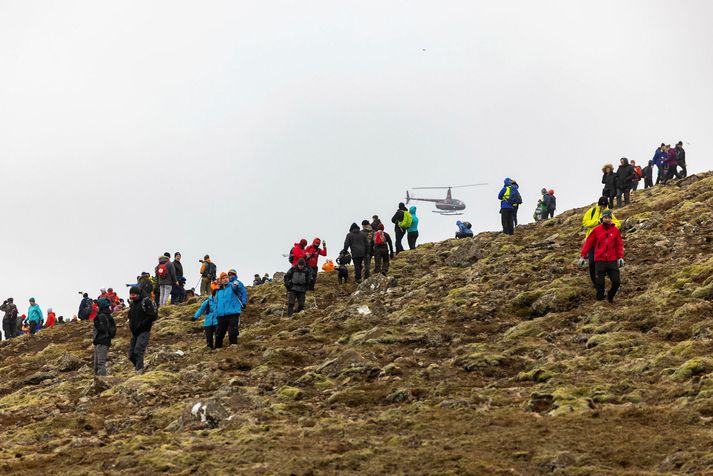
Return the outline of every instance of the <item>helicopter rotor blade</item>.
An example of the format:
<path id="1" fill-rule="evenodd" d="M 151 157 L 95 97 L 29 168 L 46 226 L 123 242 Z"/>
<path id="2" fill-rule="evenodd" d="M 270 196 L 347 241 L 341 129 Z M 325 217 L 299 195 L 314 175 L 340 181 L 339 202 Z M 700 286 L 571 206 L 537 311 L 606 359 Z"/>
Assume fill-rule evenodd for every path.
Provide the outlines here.
<path id="1" fill-rule="evenodd" d="M 477 183 L 475 184 L 461 185 L 457 186 L 437 187 L 414 187 L 411 189 L 416 190 L 437 189 L 445 189 L 460 188 L 471 187 L 489 185 L 486 183 Z"/>

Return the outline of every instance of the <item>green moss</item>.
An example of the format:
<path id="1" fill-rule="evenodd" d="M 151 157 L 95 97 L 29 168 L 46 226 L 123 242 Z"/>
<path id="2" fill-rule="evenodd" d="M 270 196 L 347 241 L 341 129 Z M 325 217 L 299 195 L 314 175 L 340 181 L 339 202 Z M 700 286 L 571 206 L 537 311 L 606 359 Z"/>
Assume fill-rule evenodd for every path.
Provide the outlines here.
<path id="1" fill-rule="evenodd" d="M 700 287 L 696 289 L 691 293 L 692 297 L 700 299 L 713 300 L 713 282 L 706 286 Z"/>
<path id="2" fill-rule="evenodd" d="M 288 400 L 300 400 L 304 397 L 304 393 L 301 389 L 294 387 L 288 386 L 284 386 L 277 393 L 279 397 Z"/>
<path id="3" fill-rule="evenodd" d="M 713 359 L 705 357 L 696 357 L 687 361 L 678 368 L 673 374 L 671 378 L 677 381 L 684 381 L 696 375 L 707 373 L 713 371 Z"/>
<path id="4" fill-rule="evenodd" d="M 545 382 L 551 379 L 555 375 L 547 370 L 536 368 L 529 371 L 521 372 L 517 375 L 516 380 L 521 381 L 532 381 L 540 383 Z"/>

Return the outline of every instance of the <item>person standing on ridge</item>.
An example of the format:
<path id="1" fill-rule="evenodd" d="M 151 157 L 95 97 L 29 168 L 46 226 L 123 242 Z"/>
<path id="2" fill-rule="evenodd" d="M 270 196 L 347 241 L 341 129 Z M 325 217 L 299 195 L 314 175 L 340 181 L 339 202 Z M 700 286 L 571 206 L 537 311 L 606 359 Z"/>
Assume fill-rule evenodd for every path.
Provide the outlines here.
<path id="1" fill-rule="evenodd" d="M 94 356 L 94 375 L 103 376 L 107 375 L 106 363 L 111 340 L 115 337 L 116 331 L 116 324 L 110 312 L 110 301 L 104 297 L 98 300 L 99 311 L 93 322 L 94 328 L 93 343 L 95 347 Z"/>
<path id="2" fill-rule="evenodd" d="M 327 256 L 326 242 L 322 242 L 320 238 L 315 238 L 310 246 L 305 249 L 307 265 L 313 276 L 310 282 L 309 290 L 314 291 L 317 278 L 319 256 Z M 323 247 L 319 248 L 321 244 Z"/>
<path id="3" fill-rule="evenodd" d="M 619 230 L 613 223 L 613 215 L 611 210 L 605 210 L 602 214 L 602 223 L 593 229 L 586 240 L 580 254 L 579 265 L 583 268 L 586 264 L 590 249 L 594 249 L 595 258 L 596 290 L 596 299 L 600 301 L 605 299 L 605 276 L 609 276 L 612 285 L 606 295 L 608 303 L 613 303 L 616 294 L 620 286 L 620 268 L 624 266 L 624 254 L 623 241 Z"/>
<path id="4" fill-rule="evenodd" d="M 313 276 L 311 272 L 307 267 L 304 259 L 300 258 L 295 266 L 294 266 L 284 275 L 284 283 L 288 293 L 288 302 L 287 313 L 288 317 L 292 317 L 295 312 L 299 313 L 304 310 L 306 294 L 311 282 Z M 297 310 L 293 309 L 297 303 Z"/>
<path id="5" fill-rule="evenodd" d="M 263 284 L 263 282 L 259 274 L 255 274 L 254 277 L 252 285 L 255 286 L 259 286 Z"/>
<path id="6" fill-rule="evenodd" d="M 374 235 L 374 272 L 383 274 L 385 277 L 388 273 L 390 263 L 390 259 L 394 258 L 394 249 L 392 240 L 389 234 L 385 232 L 383 224 L 379 224 L 376 232 Z"/>
<path id="7" fill-rule="evenodd" d="M 657 168 L 657 178 L 656 183 L 657 185 L 664 180 L 665 176 L 664 167 L 668 156 L 665 143 L 661 143 L 660 147 L 656 149 L 652 160 L 654 164 Z"/>
<path id="8" fill-rule="evenodd" d="M 676 173 L 676 178 L 684 178 L 687 176 L 686 157 L 685 152 L 682 141 L 679 141 L 675 146 L 677 166 L 681 168 L 680 174 L 677 170 Z"/>
<path id="9" fill-rule="evenodd" d="M 373 215 L 371 224 L 372 230 L 376 231 L 378 229 L 378 225 L 382 224 L 381 220 L 379 219 L 378 215 Z"/>
<path id="10" fill-rule="evenodd" d="M 404 221 L 405 214 L 407 211 L 405 204 L 402 202 L 400 202 L 397 210 L 390 221 L 395 225 L 395 247 L 397 255 L 404 250 L 402 243 L 402 240 L 405 235 L 405 231 L 399 224 Z"/>
<path id="11" fill-rule="evenodd" d="M 458 230 L 455 235 L 456 240 L 457 239 L 469 238 L 473 237 L 472 225 L 468 222 L 457 221 L 456 223 Z"/>
<path id="12" fill-rule="evenodd" d="M 518 223 L 518 216 L 519 206 L 522 202 L 520 197 L 520 202 L 513 203 L 513 229 L 517 227 Z M 511 185 L 513 189 L 514 190 L 519 192 L 519 184 L 514 180 L 512 180 L 512 184 Z"/>
<path id="13" fill-rule="evenodd" d="M 642 168 L 636 164 L 635 160 L 631 160 L 630 163 L 634 171 L 634 177 L 631 188 L 632 192 L 638 189 L 639 183 L 643 176 Z"/>
<path id="14" fill-rule="evenodd" d="M 418 229 L 419 219 L 416 214 L 417 210 L 417 206 L 410 206 L 409 212 L 412 218 L 411 226 L 406 229 L 407 233 L 407 240 L 410 250 L 416 249 L 416 243 L 418 239 L 419 234 Z"/>
<path id="15" fill-rule="evenodd" d="M 622 207 L 622 195 L 624 199 L 624 205 L 628 205 L 630 202 L 630 193 L 635 176 L 634 168 L 629 163 L 628 159 L 624 158 L 621 158 L 619 167 L 616 174 L 617 194 L 617 208 Z"/>
<path id="16" fill-rule="evenodd" d="M 617 176 L 614 170 L 613 165 L 609 164 L 605 164 L 602 169 L 603 174 L 602 179 L 602 183 L 604 186 L 602 192 L 602 196 L 607 197 L 608 203 L 609 208 L 614 208 L 614 200 L 617 195 Z"/>
<path id="17" fill-rule="evenodd" d="M 500 214 L 501 212 L 501 221 L 503 229 L 503 233 L 511 235 L 514 234 L 514 230 L 515 224 L 514 220 L 515 206 L 521 204 L 522 202 L 518 189 L 513 187 L 511 178 L 506 178 L 504 181 L 504 185 L 498 194 L 498 198 L 501 203 Z"/>
<path id="18" fill-rule="evenodd" d="M 265 273 L 262 279 L 262 283 L 265 284 L 270 283 L 272 282 L 272 278 L 270 277 L 268 273 Z"/>
<path id="19" fill-rule="evenodd" d="M 131 287 L 130 292 L 129 323 L 129 327 L 132 334 L 128 353 L 128 357 L 134 366 L 137 374 L 144 374 L 144 357 L 149 341 L 150 333 L 153 323 L 157 317 L 158 312 L 154 302 L 149 296 L 142 294 L 139 287 Z"/>
<path id="20" fill-rule="evenodd" d="M 182 256 L 180 252 L 174 252 L 174 258 L 173 265 L 175 270 L 176 280 L 179 284 L 172 286 L 171 297 L 172 303 L 177 303 L 182 302 L 182 296 L 185 295 L 185 282 L 180 278 L 184 278 L 184 272 L 183 267 L 181 261 Z M 179 297 L 176 301 L 175 297 Z"/>
<path id="21" fill-rule="evenodd" d="M 665 163 L 665 171 L 666 169 L 665 178 L 665 183 L 677 176 L 677 154 L 676 150 L 669 145 L 667 145 L 666 148 L 667 153 L 667 157 Z"/>
<path id="22" fill-rule="evenodd" d="M 18 335 L 17 322 L 18 309 L 14 303 L 14 299 L 11 297 L 6 299 L 0 307 L 0 311 L 4 312 L 4 316 L 2 321 L 4 336 L 5 340 L 16 337 Z"/>
<path id="23" fill-rule="evenodd" d="M 553 218 L 556 208 L 556 199 L 554 190 L 550 189 L 543 197 L 543 219 Z"/>
<path id="24" fill-rule="evenodd" d="M 184 276 L 183 266 L 182 265 L 181 260 L 182 256 L 180 252 L 175 252 L 174 255 L 174 259 L 173 264 L 175 272 L 176 277 L 178 278 Z"/>
<path id="25" fill-rule="evenodd" d="M 206 254 L 203 260 L 198 260 L 202 265 L 200 271 L 201 277 L 201 281 L 200 294 L 203 296 L 209 295 L 211 292 L 211 283 L 216 279 L 217 273 L 217 268 L 215 264 L 211 261 L 210 256 Z"/>
<path id="26" fill-rule="evenodd" d="M 173 286 L 177 286 L 179 285 L 176 274 L 174 265 L 170 262 L 170 258 L 164 255 L 159 257 L 159 262 L 155 269 L 155 274 L 159 287 L 159 307 L 168 304 L 170 296 Z"/>
<path id="27" fill-rule="evenodd" d="M 589 236 L 593 229 L 601 224 L 604 211 L 609 210 L 608 205 L 608 199 L 605 197 L 601 197 L 596 204 L 583 214 L 582 225 L 586 230 L 585 241 Z M 594 248 L 591 248 L 588 253 L 589 273 L 593 288 L 596 287 L 595 258 Z M 612 212 L 612 222 L 618 229 L 622 225 Z"/>
<path id="28" fill-rule="evenodd" d="M 221 273 L 219 286 L 215 293 L 214 301 L 216 306 L 216 314 L 218 325 L 216 332 L 216 337 L 215 348 L 222 348 L 225 335 L 229 332 L 229 345 L 236 345 L 239 334 L 239 329 L 241 313 L 243 308 L 247 303 L 247 292 L 243 284 L 237 278 L 237 272 L 231 269 L 228 273 Z"/>
<path id="29" fill-rule="evenodd" d="M 373 239 L 374 231 L 371 226 L 368 220 L 363 220 L 361 233 L 365 235 L 368 243 L 367 252 L 366 256 L 364 258 L 364 278 L 367 279 L 371 276 L 371 263 L 373 255 L 373 246 L 374 244 Z"/>
<path id="30" fill-rule="evenodd" d="M 204 301 L 194 315 L 192 320 L 195 321 L 200 318 L 201 315 L 205 315 L 204 324 L 204 330 L 207 344 L 207 348 L 212 350 L 216 348 L 215 336 L 218 324 L 217 313 L 214 298 L 214 294 Z"/>
<path id="31" fill-rule="evenodd" d="M 364 259 L 366 257 L 369 246 L 368 238 L 365 234 L 361 232 L 359 226 L 355 223 L 353 223 L 350 228 L 350 232 L 346 236 L 344 244 L 343 253 L 346 253 L 350 248 L 352 258 L 354 265 L 355 277 L 355 281 L 357 284 L 361 282 Z"/>
<path id="32" fill-rule="evenodd" d="M 644 181 L 644 189 L 648 188 L 653 187 L 653 167 L 654 165 L 653 160 L 649 160 L 648 165 L 642 169 L 642 177 Z"/>
<path id="33" fill-rule="evenodd" d="M 52 308 L 48 308 L 47 313 L 47 319 L 45 324 L 45 328 L 48 328 L 53 327 L 56 323 L 56 314 L 54 313 Z"/>
<path id="34" fill-rule="evenodd" d="M 36 304 L 34 297 L 29 299 L 30 306 L 27 315 L 27 319 L 29 327 L 29 331 L 30 335 L 33 335 L 40 330 L 43 324 L 44 320 L 43 314 L 39 305 Z"/>
<path id="35" fill-rule="evenodd" d="M 299 242 L 294 244 L 293 248 L 290 251 L 288 260 L 292 266 L 296 265 L 297 261 L 301 258 L 306 258 L 306 248 L 308 243 L 306 239 L 302 238 Z"/>

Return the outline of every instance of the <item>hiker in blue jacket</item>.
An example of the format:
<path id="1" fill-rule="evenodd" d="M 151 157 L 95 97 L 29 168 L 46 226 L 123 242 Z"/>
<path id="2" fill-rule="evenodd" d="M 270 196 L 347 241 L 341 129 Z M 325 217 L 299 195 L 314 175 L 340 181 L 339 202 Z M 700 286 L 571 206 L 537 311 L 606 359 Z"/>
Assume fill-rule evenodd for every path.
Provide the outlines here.
<path id="1" fill-rule="evenodd" d="M 664 166 L 668 157 L 666 146 L 664 143 L 661 143 L 660 147 L 656 149 L 656 150 L 652 159 L 653 163 L 657 168 L 657 177 L 656 184 L 658 184 L 664 180 L 665 175 Z"/>
<path id="2" fill-rule="evenodd" d="M 237 345 L 237 341 L 239 334 L 240 317 L 242 310 L 247 305 L 247 291 L 242 282 L 237 279 L 237 273 L 233 268 L 227 273 L 221 273 L 220 285 L 215 295 L 215 300 L 218 323 L 215 346 L 221 349 L 226 332 L 229 332 L 229 345 Z"/>
<path id="3" fill-rule="evenodd" d="M 417 207 L 415 206 L 410 206 L 409 212 L 412 216 L 412 222 L 411 226 L 407 228 L 407 239 L 410 251 L 416 248 L 416 243 L 419 235 L 418 230 L 419 219 L 416 215 Z"/>
<path id="4" fill-rule="evenodd" d="M 459 239 L 464 238 L 473 237 L 472 225 L 468 222 L 457 221 L 456 224 L 458 227 L 458 231 L 455 235 L 455 238 Z"/>
<path id="5" fill-rule="evenodd" d="M 208 349 L 215 349 L 215 336 L 218 325 L 218 320 L 214 298 L 213 296 L 212 296 L 205 300 L 196 312 L 192 320 L 195 321 L 199 319 L 202 315 L 205 315 L 204 324 L 204 328 L 206 339 Z"/>
<path id="6" fill-rule="evenodd" d="M 39 305 L 37 305 L 34 298 L 30 298 L 29 302 L 30 306 L 28 310 L 27 319 L 30 335 L 34 335 L 43 325 L 44 319 L 42 311 Z"/>
<path id="7" fill-rule="evenodd" d="M 503 229 L 503 233 L 513 235 L 515 223 L 514 221 L 515 207 L 522 203 L 522 201 L 517 187 L 513 186 L 513 181 L 509 178 L 504 179 L 504 185 L 498 195 L 501 205 L 500 211 L 501 215 L 501 221 Z"/>

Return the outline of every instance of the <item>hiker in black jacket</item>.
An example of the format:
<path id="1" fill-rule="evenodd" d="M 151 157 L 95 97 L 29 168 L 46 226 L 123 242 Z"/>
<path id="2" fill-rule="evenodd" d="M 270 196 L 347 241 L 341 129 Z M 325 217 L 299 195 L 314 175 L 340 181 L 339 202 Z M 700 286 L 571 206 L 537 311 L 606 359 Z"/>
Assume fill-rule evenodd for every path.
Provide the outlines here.
<path id="1" fill-rule="evenodd" d="M 102 298 L 97 301 L 99 310 L 97 315 L 93 321 L 94 327 L 94 332 L 93 343 L 95 347 L 94 358 L 94 375 L 104 376 L 107 374 L 106 365 L 107 357 L 112 338 L 116 335 L 116 325 L 110 310 L 110 302 L 107 298 Z"/>
<path id="2" fill-rule="evenodd" d="M 603 174 L 602 181 L 603 186 L 602 196 L 606 197 L 608 201 L 608 208 L 614 208 L 614 199 L 617 195 L 617 175 L 614 171 L 613 165 L 609 164 L 605 164 L 602 169 Z"/>
<path id="3" fill-rule="evenodd" d="M 347 249 L 351 249 L 351 253 L 354 264 L 355 274 L 355 280 L 358 284 L 361 280 L 364 260 L 370 251 L 370 247 L 367 235 L 361 232 L 359 227 L 355 222 L 350 226 L 350 231 L 346 237 L 343 249 L 346 253 Z"/>
<path id="4" fill-rule="evenodd" d="M 644 181 L 644 188 L 653 187 L 653 164 L 654 166 L 653 160 L 649 160 L 648 165 L 642 169 L 642 173 Z"/>
<path id="5" fill-rule="evenodd" d="M 677 178 L 685 178 L 687 175 L 686 160 L 686 156 L 682 141 L 680 141 L 675 145 L 677 167 L 681 167 L 681 171 L 679 173 L 676 169 L 675 174 Z"/>
<path id="6" fill-rule="evenodd" d="M 374 237 L 373 253 L 375 266 L 373 271 L 376 273 L 382 273 L 385 277 L 387 274 L 389 269 L 390 259 L 394 257 L 394 249 L 392 240 L 389 234 L 385 232 L 383 224 L 379 224 Z"/>
<path id="7" fill-rule="evenodd" d="M 402 240 L 406 233 L 407 232 L 398 225 L 404 220 L 404 212 L 408 210 L 403 202 L 402 202 L 398 204 L 398 209 L 390 221 L 395 225 L 395 249 L 397 254 L 404 251 Z"/>
<path id="8" fill-rule="evenodd" d="M 296 301 L 297 307 L 296 313 L 298 313 L 304 310 L 306 293 L 314 277 L 310 269 L 307 268 L 304 258 L 299 258 L 296 265 L 291 268 L 285 275 L 284 280 L 285 286 L 288 291 L 288 308 L 287 312 L 289 318 L 295 313 L 294 307 Z"/>
<path id="9" fill-rule="evenodd" d="M 0 307 L 0 311 L 5 312 L 2 322 L 3 331 L 5 340 L 16 337 L 18 335 L 17 330 L 17 318 L 18 312 L 17 307 L 14 303 L 13 298 L 7 298 Z"/>
<path id="10" fill-rule="evenodd" d="M 137 374 L 142 374 L 144 370 L 144 355 L 149 341 L 149 337 L 152 325 L 157 316 L 157 310 L 154 303 L 149 296 L 143 295 L 138 287 L 131 287 L 130 292 L 129 325 L 132 335 L 128 356 L 130 361 L 134 364 Z"/>
<path id="11" fill-rule="evenodd" d="M 619 167 L 616 174 L 617 176 L 616 182 L 617 188 L 617 207 L 622 207 L 622 195 L 624 198 L 624 204 L 627 205 L 630 203 L 630 192 L 636 176 L 634 169 L 629 163 L 628 159 L 624 158 L 621 158 Z"/>

